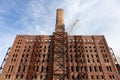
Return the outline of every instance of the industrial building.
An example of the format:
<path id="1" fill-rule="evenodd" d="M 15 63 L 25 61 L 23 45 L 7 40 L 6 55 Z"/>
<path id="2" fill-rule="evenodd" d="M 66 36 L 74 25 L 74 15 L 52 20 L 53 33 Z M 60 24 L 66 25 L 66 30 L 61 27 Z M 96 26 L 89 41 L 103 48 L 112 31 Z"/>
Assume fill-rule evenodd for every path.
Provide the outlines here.
<path id="1" fill-rule="evenodd" d="M 114 59 L 109 47 L 104 36 L 105 35 L 68 35 L 67 31 L 66 33 L 65 31 L 64 18 L 64 13 L 63 9 L 57 9 L 55 32 L 53 32 L 53 35 L 17 35 L 13 44 L 11 48 L 8 50 L 2 65 L 1 68 L 2 72 L 0 75 L 0 80 L 120 80 L 120 76 L 116 67 Z"/>

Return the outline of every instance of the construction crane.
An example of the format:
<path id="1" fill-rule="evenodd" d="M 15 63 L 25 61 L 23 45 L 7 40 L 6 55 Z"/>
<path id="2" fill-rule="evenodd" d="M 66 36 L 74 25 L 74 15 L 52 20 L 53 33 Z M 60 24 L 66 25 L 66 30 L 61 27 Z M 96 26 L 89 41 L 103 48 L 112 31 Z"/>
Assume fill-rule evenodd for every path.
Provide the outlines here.
<path id="1" fill-rule="evenodd" d="M 70 34 L 76 25 L 79 20 L 77 19 L 73 24 L 71 28 L 68 33 L 69 36 Z"/>

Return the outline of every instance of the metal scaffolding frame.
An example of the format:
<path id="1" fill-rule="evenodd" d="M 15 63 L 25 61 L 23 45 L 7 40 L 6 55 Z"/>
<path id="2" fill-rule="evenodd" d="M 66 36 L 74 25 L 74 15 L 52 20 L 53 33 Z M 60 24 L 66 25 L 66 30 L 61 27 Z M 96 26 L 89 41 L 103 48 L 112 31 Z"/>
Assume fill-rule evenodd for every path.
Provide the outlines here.
<path id="1" fill-rule="evenodd" d="M 53 33 L 53 79 L 51 80 L 63 80 L 67 79 L 67 73 L 68 75 L 67 68 L 67 64 L 66 63 L 67 59 L 66 55 L 67 57 L 67 33 L 65 32 L 57 32 Z"/>
<path id="2" fill-rule="evenodd" d="M 4 58 L 0 67 L 0 74 L 4 68 L 4 66 L 6 62 L 6 61 L 11 49 L 11 47 L 9 47 Z"/>

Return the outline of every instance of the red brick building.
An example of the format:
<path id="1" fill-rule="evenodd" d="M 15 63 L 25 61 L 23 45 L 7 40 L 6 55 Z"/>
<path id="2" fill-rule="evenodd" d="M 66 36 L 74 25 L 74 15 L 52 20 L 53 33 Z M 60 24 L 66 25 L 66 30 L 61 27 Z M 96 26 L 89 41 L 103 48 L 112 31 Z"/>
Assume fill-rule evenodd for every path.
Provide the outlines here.
<path id="1" fill-rule="evenodd" d="M 66 31 L 65 33 L 64 16 L 64 12 L 61 8 L 57 10 L 56 23 L 55 32 L 53 32 L 53 35 L 17 35 L 13 45 L 10 50 L 5 64 L 4 67 L 0 76 L 0 80 L 120 80 L 120 76 L 119 75 L 109 48 L 104 36 L 102 35 L 88 35 L 90 36 L 82 35 L 72 35 L 74 36 L 68 35 Z"/>

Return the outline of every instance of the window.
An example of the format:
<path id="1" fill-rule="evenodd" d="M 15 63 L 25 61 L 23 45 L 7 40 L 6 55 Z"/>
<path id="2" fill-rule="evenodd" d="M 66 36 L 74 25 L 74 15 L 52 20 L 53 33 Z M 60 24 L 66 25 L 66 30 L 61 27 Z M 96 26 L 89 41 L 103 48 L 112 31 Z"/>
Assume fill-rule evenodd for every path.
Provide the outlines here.
<path id="1" fill-rule="evenodd" d="M 100 76 L 96 75 L 96 79 L 99 79 L 99 77 Z"/>
<path id="2" fill-rule="evenodd" d="M 112 77 L 113 76 L 109 75 L 109 78 L 112 79 Z"/>
<path id="3" fill-rule="evenodd" d="M 24 59 L 21 59 L 21 63 L 23 60 Z"/>
<path id="4" fill-rule="evenodd" d="M 84 71 L 87 71 L 87 69 L 85 65 L 84 67 Z"/>
<path id="5" fill-rule="evenodd" d="M 89 58 L 89 55 L 87 53 L 87 58 Z"/>
<path id="6" fill-rule="evenodd" d="M 17 79 L 19 75 L 16 75 L 16 79 Z"/>
<path id="7" fill-rule="evenodd" d="M 77 58 L 77 54 L 75 54 L 75 58 Z"/>
<path id="8" fill-rule="evenodd" d="M 27 62 L 27 59 L 25 59 L 25 62 Z"/>
<path id="9" fill-rule="evenodd" d="M 17 54 L 15 54 L 15 57 L 17 57 Z"/>
<path id="10" fill-rule="evenodd" d="M 45 67 L 42 66 L 41 72 L 43 72 L 43 68 Z"/>
<path id="11" fill-rule="evenodd" d="M 26 67 L 25 65 L 23 68 L 23 73 L 25 71 Z"/>
<path id="12" fill-rule="evenodd" d="M 99 66 L 99 71 L 102 72 L 102 68 L 103 67 Z"/>
<path id="13" fill-rule="evenodd" d="M 97 61 L 98 62 L 100 62 L 98 58 Z"/>
<path id="14" fill-rule="evenodd" d="M 28 57 L 30 55 L 28 54 L 25 56 Z"/>
<path id="15" fill-rule="evenodd" d="M 72 79 L 74 80 L 74 75 L 72 75 Z"/>
<path id="16" fill-rule="evenodd" d="M 12 63 L 13 59 L 13 57 L 11 60 Z"/>
<path id="17" fill-rule="evenodd" d="M 109 69 L 112 73 L 112 69 L 111 66 L 109 66 Z"/>
<path id="18" fill-rule="evenodd" d="M 101 78 L 104 79 L 104 77 L 105 76 L 101 75 Z"/>
<path id="19" fill-rule="evenodd" d="M 94 69 L 96 73 L 97 71 L 96 66 L 94 66 Z"/>
<path id="20" fill-rule="evenodd" d="M 48 72 L 48 65 L 46 68 L 46 72 Z"/>
<path id="21" fill-rule="evenodd" d="M 94 77 L 95 76 L 91 75 L 91 79 L 94 79 Z"/>
<path id="22" fill-rule="evenodd" d="M 88 59 L 89 64 L 90 62 L 90 60 Z"/>
<path id="23" fill-rule="evenodd" d="M 106 52 L 105 49 L 104 52 Z"/>
<path id="24" fill-rule="evenodd" d="M 79 72 L 79 68 L 80 67 L 76 66 L 76 71 Z"/>
<path id="25" fill-rule="evenodd" d="M 77 78 L 78 79 L 80 79 L 80 75 L 78 73 Z"/>
<path id="26" fill-rule="evenodd" d="M 75 67 L 71 66 L 71 70 L 73 73 L 74 69 L 74 68 Z"/>
<path id="27" fill-rule="evenodd" d="M 82 59 L 83 58 L 86 56 L 82 55 Z"/>
<path id="28" fill-rule="evenodd" d="M 43 57 L 45 57 L 45 54 L 43 54 Z"/>
<path id="29" fill-rule="evenodd" d="M 12 56 L 13 58 L 15 54 L 13 54 Z"/>
<path id="30" fill-rule="evenodd" d="M 6 74 L 5 79 L 10 79 L 11 75 L 7 75 Z"/>
<path id="31" fill-rule="evenodd" d="M 91 46 L 88 47 L 91 48 Z"/>
<path id="32" fill-rule="evenodd" d="M 107 61 L 108 62 L 109 62 L 108 58 Z"/>
<path id="33" fill-rule="evenodd" d="M 23 73 L 20 77 L 22 80 L 24 75 L 23 76 Z"/>
<path id="34" fill-rule="evenodd" d="M 9 66 L 8 71 L 9 72 L 11 68 L 11 66 Z"/>
<path id="35" fill-rule="evenodd" d="M 8 79 L 10 79 L 11 75 L 8 75 Z"/>
<path id="36" fill-rule="evenodd" d="M 106 65 L 106 69 L 109 71 L 108 65 L 107 67 Z"/>
<path id="37" fill-rule="evenodd" d="M 14 63 L 16 60 L 17 59 L 14 59 Z"/>
<path id="38" fill-rule="evenodd" d="M 97 50 L 94 50 L 94 52 L 97 52 Z"/>
<path id="39" fill-rule="evenodd" d="M 9 66 L 8 71 L 8 72 L 12 72 L 14 67 L 15 66 Z"/>
<path id="40" fill-rule="evenodd" d="M 88 52 L 88 50 L 85 51 Z"/>
<path id="41" fill-rule="evenodd" d="M 106 66 L 106 68 L 107 70 L 112 72 L 112 70 L 111 66 Z"/>
<path id="42" fill-rule="evenodd" d="M 96 54 L 96 58 L 98 58 L 98 54 Z"/>
<path id="43" fill-rule="evenodd" d="M 96 48 L 94 45 L 93 48 Z"/>
<path id="44" fill-rule="evenodd" d="M 114 75 L 112 75 L 112 78 L 115 79 Z"/>
<path id="45" fill-rule="evenodd" d="M 42 75 L 40 77 L 42 80 Z"/>
<path id="46" fill-rule="evenodd" d="M 30 52 L 30 49 L 28 49 L 27 52 Z"/>
<path id="47" fill-rule="evenodd" d="M 103 50 L 100 51 L 103 52 Z"/>
<path id="48" fill-rule="evenodd" d="M 20 72 L 21 66 L 19 66 L 18 71 L 19 72 Z"/>
<path id="49" fill-rule="evenodd" d="M 43 61 L 44 63 L 44 58 Z"/>
<path id="50" fill-rule="evenodd" d="M 7 79 L 8 74 L 7 76 L 6 74 L 5 79 Z"/>
<path id="51" fill-rule="evenodd" d="M 89 71 L 92 72 L 92 69 L 90 65 L 89 67 Z"/>
<path id="52" fill-rule="evenodd" d="M 93 64 L 95 62 L 93 58 L 92 62 L 93 60 Z"/>
<path id="53" fill-rule="evenodd" d="M 37 66 L 36 71 L 37 73 L 39 69 L 39 66 Z"/>
<path id="54" fill-rule="evenodd" d="M 24 54 L 22 54 L 22 57 L 24 57 Z"/>
<path id="55" fill-rule="evenodd" d="M 37 75 L 35 73 L 34 78 L 37 79 Z"/>
<path id="56" fill-rule="evenodd" d="M 92 52 L 92 50 L 89 51 Z"/>
<path id="57" fill-rule="evenodd" d="M 48 80 L 48 75 L 46 75 L 46 80 Z"/>
<path id="58" fill-rule="evenodd" d="M 93 58 L 93 55 L 90 56 Z"/>

